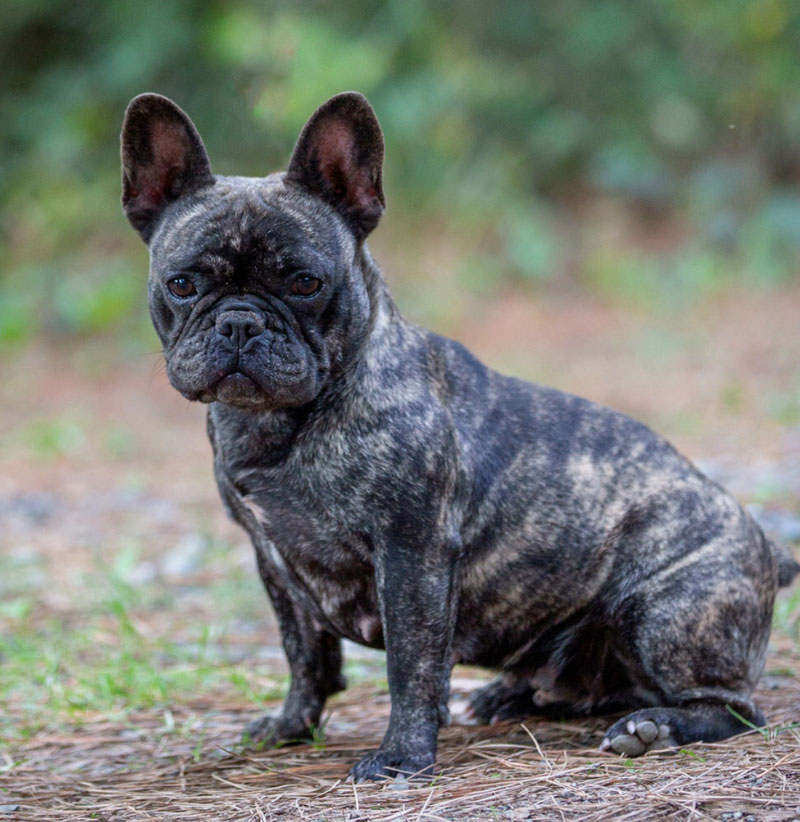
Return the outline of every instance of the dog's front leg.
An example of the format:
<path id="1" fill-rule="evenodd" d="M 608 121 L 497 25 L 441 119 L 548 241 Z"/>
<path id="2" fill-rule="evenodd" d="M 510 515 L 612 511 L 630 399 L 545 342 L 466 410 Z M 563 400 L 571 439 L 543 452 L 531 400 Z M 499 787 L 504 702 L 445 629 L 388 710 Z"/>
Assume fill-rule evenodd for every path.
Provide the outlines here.
<path id="1" fill-rule="evenodd" d="M 310 738 L 314 727 L 318 725 L 324 704 L 328 696 L 346 688 L 346 683 L 341 672 L 342 657 L 340 638 L 316 626 L 311 617 L 288 592 L 273 580 L 262 567 L 262 578 L 279 622 L 283 647 L 290 667 L 290 687 L 280 712 L 276 715 L 266 715 L 248 726 L 246 734 L 251 741 L 271 744 L 283 741 L 291 741 Z"/>
<path id="2" fill-rule="evenodd" d="M 423 773 L 431 776 L 436 753 L 438 729 L 449 721 L 447 706 L 457 592 L 456 576 L 457 548 L 452 541 L 441 539 L 426 543 L 422 538 L 412 546 L 395 540 L 376 552 L 376 580 L 387 655 L 387 670 L 391 701 L 391 712 L 388 728 L 380 748 L 362 759 L 351 769 L 351 776 L 358 782 L 382 777 Z"/>

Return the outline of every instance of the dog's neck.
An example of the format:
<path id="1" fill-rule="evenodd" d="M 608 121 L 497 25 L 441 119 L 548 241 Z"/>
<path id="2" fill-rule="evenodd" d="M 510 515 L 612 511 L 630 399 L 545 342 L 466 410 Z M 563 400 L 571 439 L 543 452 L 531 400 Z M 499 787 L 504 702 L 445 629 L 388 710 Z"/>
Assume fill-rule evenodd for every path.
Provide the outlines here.
<path id="1" fill-rule="evenodd" d="M 355 358 L 365 358 L 370 350 L 383 345 L 385 335 L 391 326 L 403 320 L 391 294 L 379 266 L 374 262 L 366 243 L 362 243 L 357 253 L 356 264 L 361 271 L 368 295 L 370 306 L 369 319 L 363 338 L 359 340 L 356 348 L 352 353 Z"/>
<path id="2" fill-rule="evenodd" d="M 392 369 L 392 361 L 401 356 L 401 341 L 409 327 L 396 305 L 381 271 L 364 242 L 357 251 L 356 263 L 365 284 L 370 306 L 369 315 L 360 334 L 351 326 L 347 349 L 341 352 L 341 361 L 333 366 L 328 380 L 318 396 L 305 408 L 310 419 L 322 414 L 347 416 L 360 413 L 364 402 L 380 393 L 382 376 L 387 368 Z"/>

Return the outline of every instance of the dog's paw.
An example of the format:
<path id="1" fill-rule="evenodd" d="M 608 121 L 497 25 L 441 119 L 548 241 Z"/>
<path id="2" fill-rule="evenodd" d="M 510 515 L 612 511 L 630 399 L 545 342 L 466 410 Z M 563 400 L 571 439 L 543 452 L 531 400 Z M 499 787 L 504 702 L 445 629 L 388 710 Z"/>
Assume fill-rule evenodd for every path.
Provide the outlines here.
<path id="1" fill-rule="evenodd" d="M 350 772 L 350 777 L 357 783 L 374 780 L 399 777 L 408 779 L 415 778 L 429 779 L 433 777 L 433 765 L 435 756 L 433 753 L 422 755 L 401 755 L 382 749 L 378 749 L 363 758 L 353 766 Z"/>
<path id="2" fill-rule="evenodd" d="M 245 745 L 256 747 L 269 747 L 281 743 L 285 744 L 305 742 L 312 740 L 312 734 L 309 728 L 299 719 L 294 720 L 280 715 L 276 716 L 266 715 L 249 724 L 244 732 L 242 740 Z"/>
<path id="3" fill-rule="evenodd" d="M 502 676 L 470 694 L 467 712 L 470 717 L 476 719 L 483 724 L 490 724 L 504 720 L 521 718 L 529 716 L 537 711 L 533 702 L 533 690 L 525 681 L 511 686 L 507 683 Z"/>
<path id="4" fill-rule="evenodd" d="M 658 712 L 645 709 L 631 714 L 615 723 L 607 732 L 600 746 L 600 750 L 609 750 L 630 757 L 639 756 L 649 751 L 673 747 L 677 745 L 671 725 Z"/>

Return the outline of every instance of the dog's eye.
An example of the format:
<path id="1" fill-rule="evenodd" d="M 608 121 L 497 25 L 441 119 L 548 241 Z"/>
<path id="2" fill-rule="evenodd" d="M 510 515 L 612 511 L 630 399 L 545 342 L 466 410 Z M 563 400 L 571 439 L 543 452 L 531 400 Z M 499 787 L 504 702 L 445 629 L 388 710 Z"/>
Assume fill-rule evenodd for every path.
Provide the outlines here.
<path id="1" fill-rule="evenodd" d="M 168 281 L 167 286 L 173 295 L 183 298 L 188 297 L 196 293 L 196 289 L 192 281 L 186 277 L 181 276 L 172 279 Z"/>
<path id="2" fill-rule="evenodd" d="M 292 294 L 307 297 L 312 296 L 320 290 L 322 283 L 320 279 L 310 276 L 305 275 L 296 278 L 292 284 L 291 289 Z"/>

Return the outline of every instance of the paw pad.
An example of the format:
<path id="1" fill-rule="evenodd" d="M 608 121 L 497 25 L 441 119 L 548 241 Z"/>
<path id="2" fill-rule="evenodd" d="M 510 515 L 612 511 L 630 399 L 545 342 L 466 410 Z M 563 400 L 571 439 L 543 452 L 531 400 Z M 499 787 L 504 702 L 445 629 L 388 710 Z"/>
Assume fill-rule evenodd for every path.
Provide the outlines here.
<path id="1" fill-rule="evenodd" d="M 631 718 L 626 721 L 624 725 L 618 723 L 607 733 L 600 746 L 600 750 L 611 750 L 617 753 L 631 757 L 639 756 L 649 751 L 671 747 L 675 744 L 672 735 L 672 728 L 667 724 L 658 724 L 651 719 L 643 718 Z"/>

